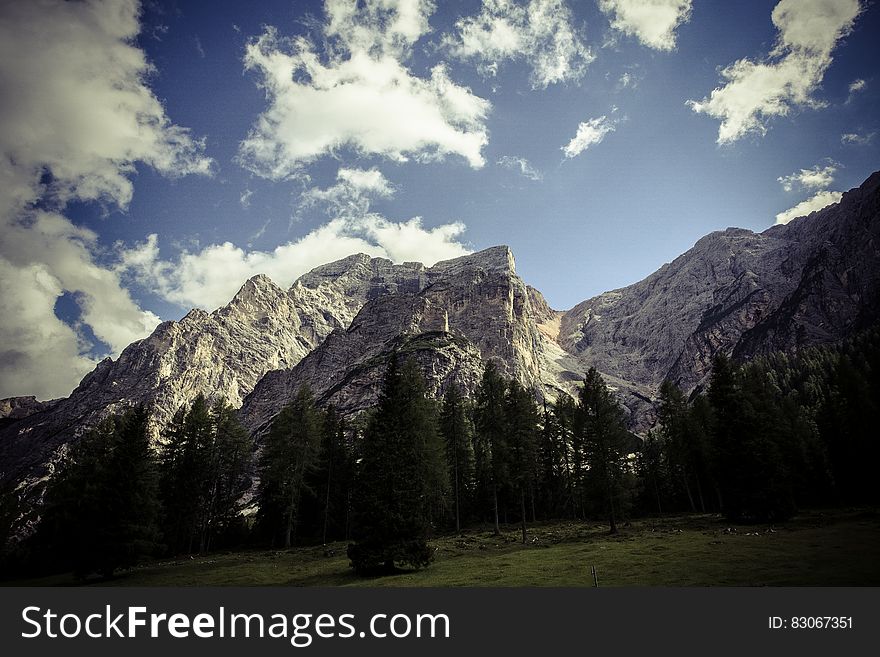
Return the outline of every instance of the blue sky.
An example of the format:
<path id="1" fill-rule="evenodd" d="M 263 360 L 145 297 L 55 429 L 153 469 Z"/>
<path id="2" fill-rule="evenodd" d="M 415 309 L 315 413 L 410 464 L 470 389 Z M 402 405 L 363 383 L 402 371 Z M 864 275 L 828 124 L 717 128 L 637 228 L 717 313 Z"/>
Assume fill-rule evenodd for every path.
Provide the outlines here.
<path id="1" fill-rule="evenodd" d="M 0 8 L 0 136 L 0 209 L 4 224 L 0 247 L 0 395 L 37 394 L 41 399 L 66 394 L 97 360 L 148 334 L 159 320 L 180 318 L 192 305 L 212 309 L 224 303 L 250 274 L 266 273 L 284 287 L 313 266 L 357 250 L 402 260 L 434 261 L 505 242 L 513 249 L 520 274 L 561 310 L 597 293 L 635 282 L 677 256 L 707 232 L 733 226 L 761 230 L 834 201 L 878 168 L 880 8 L 863 0 L 793 0 L 728 3 L 693 0 L 464 0 L 432 3 L 426 0 L 233 1 L 36 0 Z"/>

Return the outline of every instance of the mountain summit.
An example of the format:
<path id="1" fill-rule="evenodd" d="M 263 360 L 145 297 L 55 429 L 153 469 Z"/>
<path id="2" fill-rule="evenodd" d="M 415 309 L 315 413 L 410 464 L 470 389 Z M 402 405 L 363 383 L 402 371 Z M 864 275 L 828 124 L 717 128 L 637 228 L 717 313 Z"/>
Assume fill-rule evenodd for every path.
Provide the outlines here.
<path id="1" fill-rule="evenodd" d="M 35 483 L 51 473 L 66 445 L 103 417 L 135 403 L 148 406 L 155 429 L 200 393 L 212 398 L 224 397 L 237 408 L 247 429 L 260 435 L 298 387 L 308 383 L 320 400 L 351 416 L 374 404 L 386 365 L 395 351 L 414 357 L 434 394 L 441 394 L 452 381 L 468 393 L 474 390 L 486 361 L 495 360 L 502 371 L 551 401 L 563 392 L 573 393 L 589 366 L 599 368 L 628 411 L 629 427 L 641 433 L 654 423 L 653 399 L 661 382 L 668 378 L 688 390 L 705 384 L 714 354 L 722 352 L 744 359 L 769 352 L 837 341 L 880 320 L 880 173 L 875 173 L 860 187 L 845 194 L 839 204 L 760 233 L 734 228 L 704 236 L 694 247 L 638 283 L 593 297 L 564 312 L 551 309 L 541 294 L 518 277 L 512 252 L 502 245 L 427 267 L 356 254 L 309 271 L 285 290 L 262 274 L 249 279 L 227 305 L 210 313 L 195 308 L 178 322 L 164 322 L 148 337 L 129 345 L 116 360 L 106 359 L 87 375 L 68 398 L 49 402 L 2 400 L 0 408 L 9 408 L 0 426 L 0 475 L 4 480 Z"/>

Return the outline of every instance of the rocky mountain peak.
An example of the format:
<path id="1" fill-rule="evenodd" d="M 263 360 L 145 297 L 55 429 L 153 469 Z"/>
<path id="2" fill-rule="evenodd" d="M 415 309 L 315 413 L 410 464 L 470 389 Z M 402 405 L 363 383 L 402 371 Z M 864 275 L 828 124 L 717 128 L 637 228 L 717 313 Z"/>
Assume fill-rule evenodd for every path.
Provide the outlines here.
<path id="1" fill-rule="evenodd" d="M 498 363 L 503 372 L 551 399 L 560 391 L 573 393 L 588 367 L 597 367 L 628 409 L 631 429 L 642 432 L 652 424 L 653 399 L 662 380 L 671 379 L 687 391 L 706 382 L 714 355 L 721 352 L 745 359 L 773 350 L 789 350 L 838 340 L 880 320 L 880 176 L 878 172 L 838 204 L 760 233 L 734 227 L 709 234 L 682 255 L 639 282 L 589 298 L 565 313 L 551 309 L 539 291 L 528 287 L 516 273 L 514 258 L 508 246 L 498 246 L 434 264 L 402 263 L 359 253 L 311 270 L 285 290 L 262 274 L 247 280 L 228 305 L 210 313 L 195 308 L 181 320 L 161 323 L 149 337 L 129 345 L 116 360 L 106 359 L 87 375 L 70 397 L 39 408 L 28 401 L 9 402 L 0 437 L 0 472 L 7 478 L 39 480 L 64 445 L 106 415 L 133 404 L 147 404 L 158 427 L 199 393 L 228 398 L 251 430 L 261 431 L 301 384 L 308 383 L 322 401 L 337 405 L 344 413 L 355 414 L 374 403 L 385 367 L 394 352 L 415 358 L 436 394 L 453 382 L 472 393 L 487 359 Z"/>
<path id="2" fill-rule="evenodd" d="M 512 275 L 516 274 L 515 261 L 512 251 L 508 246 L 502 245 L 492 247 L 470 254 L 436 263 L 429 271 L 435 274 L 449 275 L 465 269 L 481 269 L 487 271 L 499 271 L 506 272 Z"/>

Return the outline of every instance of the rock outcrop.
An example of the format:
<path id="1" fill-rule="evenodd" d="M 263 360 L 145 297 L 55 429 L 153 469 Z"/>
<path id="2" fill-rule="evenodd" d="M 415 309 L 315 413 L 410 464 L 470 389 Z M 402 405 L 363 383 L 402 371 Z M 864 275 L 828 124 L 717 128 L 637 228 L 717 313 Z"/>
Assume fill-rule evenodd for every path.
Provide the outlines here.
<path id="1" fill-rule="evenodd" d="M 513 257 L 507 247 L 497 247 L 442 263 L 423 270 L 419 290 L 379 296 L 366 303 L 348 327 L 338 329 L 294 368 L 267 373 L 245 401 L 240 413 L 246 427 L 259 435 L 300 386 L 307 383 L 322 403 L 331 403 L 344 415 L 352 415 L 375 404 L 386 366 L 395 352 L 414 358 L 426 376 L 430 392 L 440 395 L 452 381 L 469 394 L 477 387 L 485 360 L 494 360 L 506 374 L 543 393 L 549 388 L 543 379 L 542 357 L 546 340 L 537 327 L 550 311 L 546 306 L 534 308 L 535 293 L 516 275 Z"/>

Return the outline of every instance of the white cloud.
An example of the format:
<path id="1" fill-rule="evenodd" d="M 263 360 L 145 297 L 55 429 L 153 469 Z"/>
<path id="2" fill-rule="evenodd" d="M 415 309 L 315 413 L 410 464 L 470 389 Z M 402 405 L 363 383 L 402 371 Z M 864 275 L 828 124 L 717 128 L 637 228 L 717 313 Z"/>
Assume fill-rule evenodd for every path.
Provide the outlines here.
<path id="1" fill-rule="evenodd" d="M 512 0 L 483 0 L 480 13 L 474 16 L 461 18 L 456 23 L 456 33 L 443 36 L 443 45 L 452 56 L 462 60 L 475 62 L 481 74 L 488 77 L 495 76 L 504 61 L 522 59 L 531 69 L 531 78 L 534 88 L 545 88 L 554 83 L 577 81 L 583 77 L 587 67 L 596 58 L 574 25 L 571 11 L 564 0 L 529 0 L 523 3 Z"/>
<path id="2" fill-rule="evenodd" d="M 0 197 L 0 262 L 4 284 L 0 297 L 3 317 L 0 321 L 0 395 L 34 394 L 43 399 L 67 394 L 95 361 L 89 354 L 92 348 L 80 328 L 87 327 L 114 352 L 148 333 L 159 319 L 138 307 L 115 273 L 98 263 L 103 252 L 93 231 L 76 226 L 62 214 L 67 201 L 96 201 L 125 208 L 132 196 L 131 178 L 137 161 L 145 163 L 167 176 L 211 172 L 212 161 L 203 155 L 203 145 L 184 129 L 171 123 L 145 81 L 154 71 L 134 41 L 139 31 L 139 3 L 134 0 L 85 0 L 81 2 L 37 1 L 0 4 Z M 68 292 L 78 303 L 81 317 L 73 327 L 55 316 L 55 303 Z"/>
<path id="3" fill-rule="evenodd" d="M 587 149 L 591 146 L 602 142 L 606 135 L 615 130 L 616 122 L 603 115 L 603 116 L 586 121 L 579 124 L 576 134 L 567 145 L 561 147 L 567 159 L 575 157 Z"/>
<path id="4" fill-rule="evenodd" d="M 411 46 L 429 30 L 428 19 L 434 4 L 425 0 L 370 0 L 357 4 L 348 0 L 326 0 L 325 5 L 326 21 L 322 26 L 327 52 L 323 58 L 311 41 L 303 37 L 285 38 L 272 27 L 246 46 L 245 67 L 257 73 L 269 103 L 239 148 L 239 163 L 259 175 L 278 181 L 297 174 L 304 164 L 347 147 L 366 155 L 380 155 L 396 161 L 441 159 L 448 155 L 460 155 L 475 169 L 485 164 L 481 152 L 488 139 L 485 120 L 491 104 L 464 87 L 453 83 L 443 63 L 432 68 L 429 78 L 418 77 L 405 65 Z"/>
<path id="5" fill-rule="evenodd" d="M 862 91 L 866 88 L 866 81 L 863 79 L 855 79 L 849 86 L 849 93 L 852 94 Z"/>
<path id="6" fill-rule="evenodd" d="M 315 187 L 307 190 L 300 195 L 300 206 L 298 213 L 305 209 L 321 206 L 329 214 L 335 217 L 361 217 L 367 213 L 374 198 L 390 198 L 395 193 L 392 185 L 378 169 L 357 169 L 341 167 L 337 174 L 337 183 L 325 189 Z"/>
<path id="7" fill-rule="evenodd" d="M 246 209 L 250 207 L 251 199 L 254 193 L 250 188 L 246 188 L 241 194 L 239 200 L 241 206 Z"/>
<path id="8" fill-rule="evenodd" d="M 184 252 L 173 261 L 159 259 L 158 236 L 150 235 L 146 241 L 127 252 L 119 268 L 134 274 L 143 284 L 148 285 L 170 301 L 185 307 L 195 306 L 212 309 L 227 303 L 244 280 L 259 273 L 265 274 L 282 286 L 288 286 L 299 276 L 319 265 L 357 253 L 365 253 L 374 257 L 385 257 L 397 262 L 418 261 L 431 265 L 438 261 L 464 255 L 470 251 L 458 241 L 466 226 L 460 223 L 447 224 L 428 229 L 423 226 L 420 217 L 399 223 L 371 214 L 363 217 L 333 219 L 300 239 L 281 245 L 270 251 L 245 250 L 229 242 L 206 247 L 196 252 Z"/>
<path id="9" fill-rule="evenodd" d="M 819 191 L 810 198 L 799 203 L 793 207 L 776 215 L 776 224 L 786 224 L 795 218 L 807 215 L 815 211 L 820 210 L 832 204 L 839 202 L 842 197 L 842 192 L 827 191 Z"/>
<path id="10" fill-rule="evenodd" d="M 845 145 L 866 145 L 871 142 L 876 134 L 876 132 L 870 132 L 866 134 L 852 133 L 843 133 L 841 136 L 841 143 Z"/>
<path id="11" fill-rule="evenodd" d="M 823 105 L 812 96 L 832 61 L 831 53 L 840 39 L 848 33 L 861 10 L 860 0 L 781 0 L 772 11 L 772 20 L 778 31 L 777 43 L 764 61 L 753 61 L 746 58 L 737 61 L 720 71 L 726 84 L 713 90 L 709 97 L 699 101 L 688 101 L 688 105 L 695 111 L 721 120 L 717 140 L 719 144 L 731 143 L 750 133 L 766 133 L 766 121 L 774 117 L 787 115 L 793 108 Z"/>
<path id="12" fill-rule="evenodd" d="M 674 50 L 676 43 L 675 28 L 691 19 L 692 0 L 599 0 L 599 7 L 609 17 L 612 28 L 628 35 L 637 37 L 644 45 L 657 50 Z"/>
<path id="13" fill-rule="evenodd" d="M 278 246 L 271 251 L 247 250 L 228 242 L 211 245 L 195 252 L 184 251 L 173 260 L 163 260 L 160 256 L 157 235 L 150 235 L 145 242 L 123 252 L 117 270 L 133 277 L 171 302 L 186 307 L 195 306 L 212 309 L 227 303 L 243 281 L 257 274 L 265 274 L 284 287 L 316 266 L 360 252 L 376 257 L 385 257 L 397 262 L 416 261 L 431 265 L 438 261 L 464 255 L 470 251 L 458 240 L 465 230 L 464 224 L 456 222 L 425 229 L 419 216 L 403 222 L 391 221 L 371 211 L 370 206 L 374 199 L 391 197 L 395 192 L 392 185 L 378 169 L 355 169 L 342 167 L 338 172 L 336 183 L 325 189 L 313 188 L 301 194 L 301 206 L 319 210 L 327 214 L 330 220 L 301 238 Z"/>
<path id="14" fill-rule="evenodd" d="M 810 169 L 803 169 L 787 176 L 779 177 L 778 180 L 786 192 L 790 192 L 799 187 L 806 190 L 817 189 L 827 187 L 833 182 L 837 167 L 834 163 L 823 167 L 816 165 Z"/>
<path id="15" fill-rule="evenodd" d="M 533 181 L 539 181 L 543 180 L 543 173 L 534 167 L 526 158 L 513 156 L 502 156 L 497 162 L 497 164 L 506 168 L 513 170 L 518 170 L 521 175 Z"/>
<path id="16" fill-rule="evenodd" d="M 848 104 L 852 102 L 856 95 L 865 90 L 867 86 L 867 82 L 863 79 L 859 78 L 850 83 L 848 90 L 848 96 L 845 102 Z"/>

